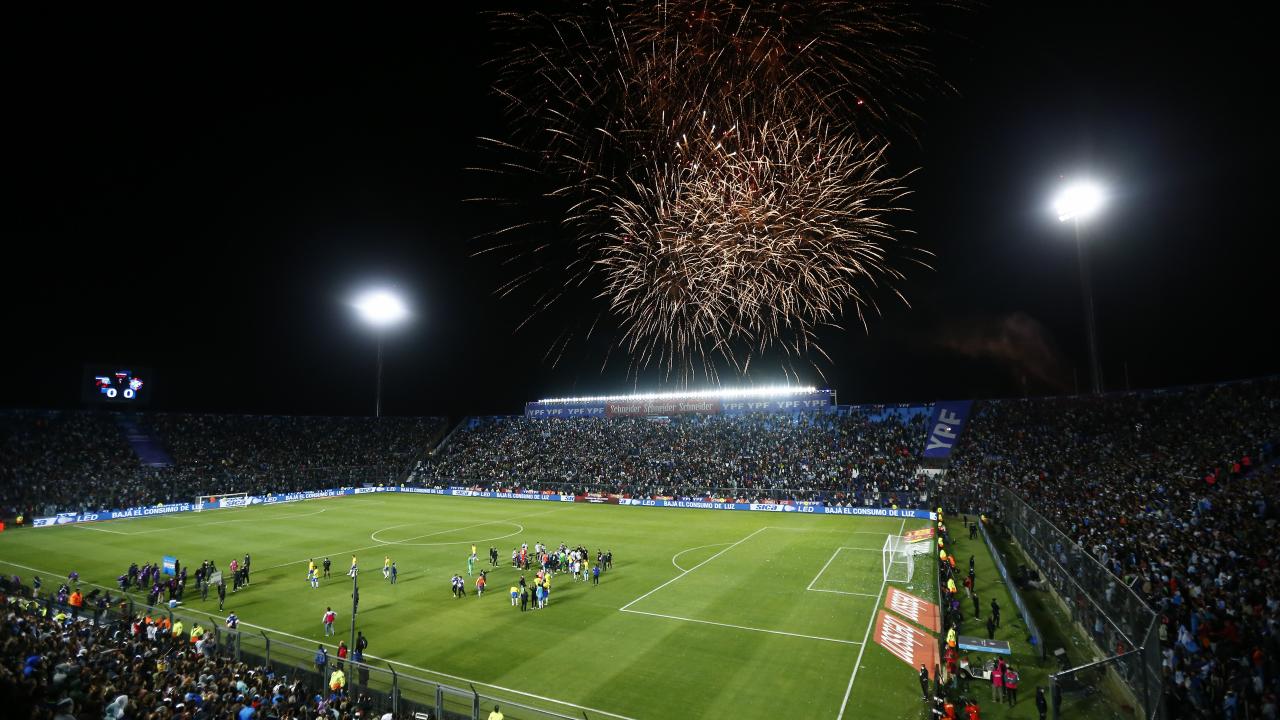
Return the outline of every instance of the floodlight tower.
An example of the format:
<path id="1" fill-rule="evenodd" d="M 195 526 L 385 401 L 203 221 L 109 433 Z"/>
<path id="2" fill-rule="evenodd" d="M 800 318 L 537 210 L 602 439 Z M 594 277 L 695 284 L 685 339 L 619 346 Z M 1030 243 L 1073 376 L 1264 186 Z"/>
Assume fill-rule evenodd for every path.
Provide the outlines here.
<path id="1" fill-rule="evenodd" d="M 364 321 L 375 329 L 377 341 L 377 365 L 375 417 L 381 417 L 381 401 L 384 335 L 387 330 L 405 321 L 409 316 L 408 308 L 401 298 L 390 290 L 380 289 L 369 291 L 361 295 L 353 302 L 353 306 Z"/>
<path id="2" fill-rule="evenodd" d="M 1097 345 L 1095 315 L 1088 260 L 1085 244 L 1086 234 L 1085 221 L 1097 213 L 1104 201 L 1104 193 L 1098 184 L 1087 181 L 1076 181 L 1064 187 L 1057 197 L 1054 204 L 1060 222 L 1073 221 L 1078 254 L 1083 301 L 1085 310 L 1090 366 L 1091 390 L 1094 395 L 1102 394 L 1103 380 Z"/>

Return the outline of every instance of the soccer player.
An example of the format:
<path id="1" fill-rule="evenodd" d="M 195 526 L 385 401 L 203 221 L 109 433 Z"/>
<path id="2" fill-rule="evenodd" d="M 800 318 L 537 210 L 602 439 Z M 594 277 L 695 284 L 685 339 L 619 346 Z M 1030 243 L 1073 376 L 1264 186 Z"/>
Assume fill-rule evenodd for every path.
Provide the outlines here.
<path id="1" fill-rule="evenodd" d="M 592 579 L 593 585 L 598 586 L 599 582 L 600 568 L 598 564 L 593 567 L 592 572 Z"/>
<path id="2" fill-rule="evenodd" d="M 510 593 L 511 603 L 512 607 L 516 607 L 518 602 L 519 594 L 519 588 L 513 584 L 510 589 Z"/>
<path id="3" fill-rule="evenodd" d="M 389 556 L 384 556 L 384 563 L 382 571 L 384 579 L 389 579 L 390 575 L 390 567 L 392 562 Z"/>
<path id="4" fill-rule="evenodd" d="M 485 587 L 487 583 L 486 572 L 483 570 L 477 578 L 475 583 L 477 591 L 477 598 L 483 595 Z"/>
<path id="5" fill-rule="evenodd" d="M 239 617 L 232 611 L 227 617 L 225 621 L 226 627 L 230 629 L 236 629 L 238 625 Z"/>
<path id="6" fill-rule="evenodd" d="M 395 562 L 393 561 L 390 567 L 390 584 L 396 584 L 398 574 L 398 570 Z"/>
<path id="7" fill-rule="evenodd" d="M 473 547 L 473 552 L 468 556 L 467 561 L 467 575 L 470 576 L 473 574 L 473 569 L 474 563 L 477 558 Z"/>
<path id="8" fill-rule="evenodd" d="M 313 567 L 307 571 L 307 578 L 310 584 L 313 589 L 318 589 L 319 585 L 319 580 L 317 570 Z"/>
<path id="9" fill-rule="evenodd" d="M 351 565 L 348 574 L 351 577 L 356 577 L 358 573 L 358 569 L 357 558 L 353 554 L 351 561 Z"/>
<path id="10" fill-rule="evenodd" d="M 334 626 L 336 619 L 336 613 L 328 606 L 322 617 L 322 620 L 325 636 L 331 636 L 335 635 Z"/>
<path id="11" fill-rule="evenodd" d="M 238 570 L 239 568 L 238 561 L 233 558 L 229 565 L 229 570 L 233 577 L 233 585 L 232 592 L 238 592 L 240 575 Z"/>

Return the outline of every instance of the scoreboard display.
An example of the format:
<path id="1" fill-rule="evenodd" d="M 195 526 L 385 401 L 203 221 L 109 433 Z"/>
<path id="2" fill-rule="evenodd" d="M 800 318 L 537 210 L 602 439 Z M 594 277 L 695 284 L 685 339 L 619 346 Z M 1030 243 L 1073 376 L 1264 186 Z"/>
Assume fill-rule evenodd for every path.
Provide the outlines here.
<path id="1" fill-rule="evenodd" d="M 131 369 L 115 366 L 86 366 L 82 383 L 82 400 L 88 404 L 112 404 L 145 405 L 149 401 L 151 389 L 147 381 L 151 376 L 149 372 L 139 369 Z"/>

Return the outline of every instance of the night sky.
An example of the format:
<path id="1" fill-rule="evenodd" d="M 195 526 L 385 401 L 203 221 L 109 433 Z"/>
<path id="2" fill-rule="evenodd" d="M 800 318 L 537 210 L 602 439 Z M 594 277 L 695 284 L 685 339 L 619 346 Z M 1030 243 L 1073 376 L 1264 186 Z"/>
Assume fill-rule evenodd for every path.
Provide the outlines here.
<path id="1" fill-rule="evenodd" d="M 82 366 L 90 361 L 152 368 L 153 409 L 320 414 L 371 414 L 376 343 L 344 304 L 352 292 L 378 282 L 394 283 L 412 299 L 416 320 L 386 340 L 384 411 L 391 415 L 511 413 L 535 397 L 666 388 L 659 372 L 630 378 L 617 358 L 602 373 L 599 348 L 583 347 L 553 367 L 542 358 L 558 325 L 582 320 L 554 314 L 515 334 L 528 302 L 492 296 L 510 272 L 491 259 L 473 258 L 474 236 L 495 228 L 491 210 L 462 200 L 492 193 L 493 178 L 464 170 L 484 160 L 477 137 L 510 135 L 486 62 L 501 52 L 478 3 L 455 3 L 421 16 L 320 15 L 310 8 L 293 16 L 30 15 L 10 18 L 6 34 L 8 210 L 5 214 L 4 407 L 76 407 Z M 1255 376 L 1280 371 L 1273 351 L 1274 188 L 1270 178 L 1276 155 L 1270 59 L 1260 23 L 1245 16 L 1109 3 L 994 3 L 939 16 L 933 59 L 953 93 L 936 93 L 920 105 L 916 136 L 893 144 L 894 171 L 915 169 L 905 226 L 936 256 L 934 272 L 917 272 L 906 287 L 912 309 L 886 300 L 884 316 L 822 337 L 834 361 L 801 377 L 839 390 L 842 403 L 1070 393 L 1089 384 L 1074 236 L 1048 207 L 1058 178 L 1086 172 L 1108 184 L 1112 195 L 1090 238 L 1103 368 L 1108 389 L 1141 388 Z M 781 379 L 762 367 L 753 382 Z"/>

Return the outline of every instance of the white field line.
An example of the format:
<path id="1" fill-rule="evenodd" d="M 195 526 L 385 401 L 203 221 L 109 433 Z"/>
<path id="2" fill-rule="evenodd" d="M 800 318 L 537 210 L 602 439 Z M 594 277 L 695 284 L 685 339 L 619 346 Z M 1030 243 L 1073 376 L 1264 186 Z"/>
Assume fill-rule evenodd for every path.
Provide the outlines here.
<path id="1" fill-rule="evenodd" d="M 632 605 L 636 603 L 688 574 L 689 573 L 704 565 L 768 528 L 768 525 L 757 529 L 750 534 L 739 540 L 733 543 L 694 566 L 654 588 L 624 605 L 620 610 L 624 611 Z"/>
<path id="2" fill-rule="evenodd" d="M 878 598 L 878 595 L 873 595 L 865 593 L 857 592 L 828 589 L 821 589 L 813 587 L 821 576 L 842 550 L 850 550 L 879 551 L 873 548 L 838 547 L 806 588 L 807 591 L 824 592 L 847 595 Z"/>
<path id="3" fill-rule="evenodd" d="M 97 527 L 87 524 L 74 523 L 69 526 L 74 527 L 84 530 L 89 530 L 113 534 L 127 536 L 135 534 L 136 533 L 129 533 Z"/>
<path id="4" fill-rule="evenodd" d="M 833 561 L 842 548 L 837 548 L 831 555 L 827 562 L 822 567 L 820 570 L 811 581 L 806 588 L 806 590 L 814 590 L 813 586 Z"/>
<path id="5" fill-rule="evenodd" d="M 330 553 L 320 553 L 304 559 L 282 563 L 264 568 L 264 570 L 278 569 L 280 568 L 307 562 L 316 557 L 322 557 L 336 555 L 343 555 L 369 549 L 384 547 L 390 544 L 395 544 L 384 541 L 374 545 L 366 546 Z M 524 518 L 546 514 L 565 508 L 557 507 L 556 508 L 538 513 L 524 514 L 515 517 Z M 448 532 L 452 530 L 467 529 L 464 527 L 441 531 Z M 471 541 L 460 541 L 452 544 L 465 544 Z M 501 521 L 491 521 L 494 522 L 503 522 Z"/>
<path id="6" fill-rule="evenodd" d="M 828 589 L 811 588 L 808 590 L 815 592 L 821 592 L 863 597 L 874 598 L 878 598 L 878 596 L 866 593 L 847 591 Z"/>
<path id="7" fill-rule="evenodd" d="M 621 612 L 644 615 L 680 621 L 696 623 L 771 634 L 807 639 L 831 642 L 852 645 L 859 645 L 863 644 L 856 641 L 795 633 L 783 631 L 724 623 L 665 614 L 623 609 Z"/>
<path id="8" fill-rule="evenodd" d="M 636 720 L 631 717 L 569 702 L 525 692 L 502 686 L 462 677 L 373 655 L 367 655 L 369 659 L 374 659 L 440 677 L 490 688 L 513 694 L 567 707 L 571 707 L 623 720 Z M 311 643 L 323 644 L 336 650 L 337 646 L 306 637 L 243 621 L 239 621 L 239 625 L 268 631 L 275 634 Z M 0 564 L 21 568 L 34 572 L 43 573 L 52 577 L 58 577 L 57 573 L 12 562 L 0 560 Z M 183 605 L 180 609 L 181 612 L 200 614 L 212 618 L 216 621 L 222 621 L 221 616 Z M 107 590 L 114 589 L 92 583 L 82 582 L 82 584 Z"/>
<path id="9" fill-rule="evenodd" d="M 372 541 L 385 544 L 410 544 L 411 539 L 419 539 L 437 536 L 443 536 L 444 533 L 455 533 L 461 530 L 484 527 L 484 525 L 496 525 L 504 523 L 520 528 L 520 533 L 512 533 L 517 535 L 525 531 L 525 527 L 519 523 L 514 523 L 510 520 L 485 520 L 484 523 L 477 523 L 473 525 L 464 525 L 460 528 L 450 528 L 446 530 L 437 530 L 433 533 L 426 533 L 397 541 L 380 541 L 376 536 L 380 533 L 384 533 L 388 530 L 393 530 L 397 528 L 402 528 L 406 525 L 411 525 L 414 523 L 403 523 L 369 533 L 369 538 Z M 545 510 L 542 512 L 536 512 L 530 515 L 521 515 L 521 518 L 531 518 L 536 515 L 546 515 L 551 510 Z M 455 544 L 453 543 L 443 543 L 446 544 Z"/>
<path id="10" fill-rule="evenodd" d="M 315 515 L 326 512 L 328 508 L 323 508 L 312 512 L 262 517 L 257 516 L 199 523 L 189 523 L 180 525 L 129 532 L 118 531 L 96 526 L 96 523 L 72 523 L 70 527 L 129 536 L 143 535 L 161 532 L 167 532 L 195 527 L 243 522 L 254 522 L 278 520 L 288 520 Z M 146 518 L 124 518 L 113 521 L 97 521 L 101 522 L 118 522 L 126 520 L 144 519 Z M 170 514 L 165 516 L 153 516 L 153 520 L 163 517 L 171 517 Z"/>
<path id="11" fill-rule="evenodd" d="M 672 564 L 679 570 L 684 571 L 686 570 L 676 562 L 676 558 L 684 554 L 692 551 L 709 547 L 715 547 L 729 544 L 727 543 L 714 543 L 690 548 L 680 551 L 673 555 L 671 559 Z"/>
<path id="12" fill-rule="evenodd" d="M 846 535 L 874 535 L 884 538 L 888 533 L 877 531 L 849 531 L 838 528 L 816 527 L 769 526 L 768 529 L 787 530 L 802 532 L 829 532 L 840 533 Z"/>
<path id="13" fill-rule="evenodd" d="M 879 598 L 884 592 L 888 577 L 884 577 L 876 598 L 876 606 L 872 611 L 856 661 L 837 716 L 837 720 L 842 720 L 861 661 L 866 648 L 867 642 L 871 629 L 874 624 L 879 606 Z M 898 537 L 902 535 L 902 531 L 905 526 L 906 517 L 904 518 L 897 532 Z"/>

